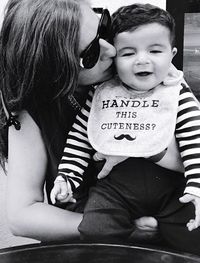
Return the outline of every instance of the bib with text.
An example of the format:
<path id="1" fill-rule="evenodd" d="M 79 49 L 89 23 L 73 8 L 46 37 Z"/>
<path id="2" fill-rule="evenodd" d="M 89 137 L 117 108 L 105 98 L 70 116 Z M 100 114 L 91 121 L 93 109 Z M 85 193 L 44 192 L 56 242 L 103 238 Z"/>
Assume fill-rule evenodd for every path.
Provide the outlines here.
<path id="1" fill-rule="evenodd" d="M 174 134 L 176 123 L 179 93 L 182 87 L 180 84 L 168 86 L 162 85 L 162 84 L 151 90 L 142 94 L 137 94 L 132 90 L 125 87 L 115 79 L 102 84 L 95 90 L 88 122 L 88 137 L 91 144 L 96 151 L 108 155 L 118 155 L 134 157 L 146 157 L 154 155 L 164 150 L 170 143 Z"/>

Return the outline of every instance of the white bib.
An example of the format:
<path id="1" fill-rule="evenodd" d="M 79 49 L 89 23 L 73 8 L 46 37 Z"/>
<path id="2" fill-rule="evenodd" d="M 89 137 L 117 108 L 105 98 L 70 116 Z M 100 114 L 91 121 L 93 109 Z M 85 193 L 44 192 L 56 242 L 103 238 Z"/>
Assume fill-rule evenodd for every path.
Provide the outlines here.
<path id="1" fill-rule="evenodd" d="M 97 87 L 93 99 L 88 124 L 88 137 L 91 144 L 96 151 L 108 155 L 117 155 L 135 157 L 146 157 L 154 155 L 164 150 L 169 144 L 174 134 L 176 123 L 179 93 L 182 87 L 180 84 L 168 86 L 161 85 L 143 94 L 136 94 L 133 90 L 129 90 L 122 85 L 115 79 L 108 81 Z"/>

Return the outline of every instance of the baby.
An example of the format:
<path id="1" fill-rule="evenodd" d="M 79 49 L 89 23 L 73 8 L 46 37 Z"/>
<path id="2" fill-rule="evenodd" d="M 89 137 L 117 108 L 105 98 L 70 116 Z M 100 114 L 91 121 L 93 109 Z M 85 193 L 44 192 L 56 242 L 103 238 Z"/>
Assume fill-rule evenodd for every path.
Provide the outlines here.
<path id="1" fill-rule="evenodd" d="M 174 21 L 168 12 L 152 5 L 133 4 L 129 6 L 122 7 L 113 14 L 112 23 L 113 41 L 117 52 L 115 63 L 117 73 L 115 78 L 103 83 L 90 92 L 85 106 L 77 117 L 72 129 L 68 136 L 55 184 L 51 194 L 52 204 L 56 199 L 66 202 L 70 201 L 74 202 L 73 193 L 82 182 L 84 173 L 95 151 L 129 165 L 130 177 L 134 181 L 134 166 L 131 166 L 130 159 L 125 160 L 129 157 L 144 157 L 158 163 L 164 157 L 168 146 L 175 134 L 185 170 L 186 185 L 183 196 L 179 200 L 184 203 L 191 202 L 195 205 L 195 219 L 191 219 L 186 225 L 190 231 L 200 226 L 200 117 L 199 104 L 189 88 L 184 81 L 182 72 L 175 69 L 171 62 L 177 51 L 175 44 L 175 28 Z M 121 218 L 111 220 L 113 208 L 107 202 L 109 196 L 114 195 L 113 190 L 117 188 L 116 202 L 119 212 L 122 206 L 117 198 L 125 194 L 110 175 L 96 185 L 92 191 L 85 209 L 83 220 L 78 228 L 84 239 L 98 234 L 102 236 L 98 231 L 99 227 L 104 234 L 112 232 L 112 236 L 119 235 L 120 223 Z M 121 174 L 121 183 L 128 192 L 130 180 L 126 180 L 124 174 Z M 127 209 L 135 211 L 139 208 L 130 202 Z M 130 235 L 132 229 L 125 229 L 126 235 Z M 137 201 L 144 197 L 140 196 L 136 196 Z M 106 222 L 110 220 L 110 224 L 105 223 L 104 216 L 106 216 Z M 134 214 L 130 218 L 134 220 Z M 114 170 L 121 166 L 117 165 Z M 171 185 L 172 190 L 175 185 Z M 174 212 L 175 216 L 178 209 Z M 130 196 L 134 195 L 133 191 Z"/>

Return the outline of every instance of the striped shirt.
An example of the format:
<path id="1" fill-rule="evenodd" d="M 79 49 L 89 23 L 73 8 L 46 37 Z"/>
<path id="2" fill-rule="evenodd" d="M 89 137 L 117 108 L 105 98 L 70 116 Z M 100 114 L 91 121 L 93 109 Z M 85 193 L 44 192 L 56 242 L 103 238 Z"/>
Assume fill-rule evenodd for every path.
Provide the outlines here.
<path id="1" fill-rule="evenodd" d="M 200 197 L 200 113 L 199 104 L 197 100 L 194 96 L 189 87 L 182 83 L 182 88 L 180 92 L 177 116 L 177 121 L 175 129 L 175 134 L 178 144 L 185 171 L 185 177 L 188 179 L 184 193 L 189 193 Z M 72 128 L 68 135 L 61 161 L 58 168 L 58 174 L 68 179 L 73 191 L 80 185 L 83 179 L 85 171 L 93 157 L 95 151 L 92 147 L 88 139 L 87 130 L 87 125 L 94 91 L 93 87 L 89 92 L 87 100 L 85 105 L 77 116 Z"/>

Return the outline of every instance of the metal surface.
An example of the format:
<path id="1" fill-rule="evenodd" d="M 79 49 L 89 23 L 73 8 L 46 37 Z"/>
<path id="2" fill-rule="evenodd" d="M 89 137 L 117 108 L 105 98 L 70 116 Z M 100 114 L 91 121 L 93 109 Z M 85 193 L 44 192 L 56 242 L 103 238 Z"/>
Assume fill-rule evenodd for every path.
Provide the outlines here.
<path id="1" fill-rule="evenodd" d="M 59 244 L 55 245 L 31 245 L 12 248 L 8 249 L 0 250 L 0 263 L 36 263 L 40 262 L 45 263 L 113 263 L 183 263 L 191 263 L 200 262 L 200 257 L 195 256 L 187 254 L 180 254 L 162 250 L 142 247 L 119 245 L 95 244 Z"/>

